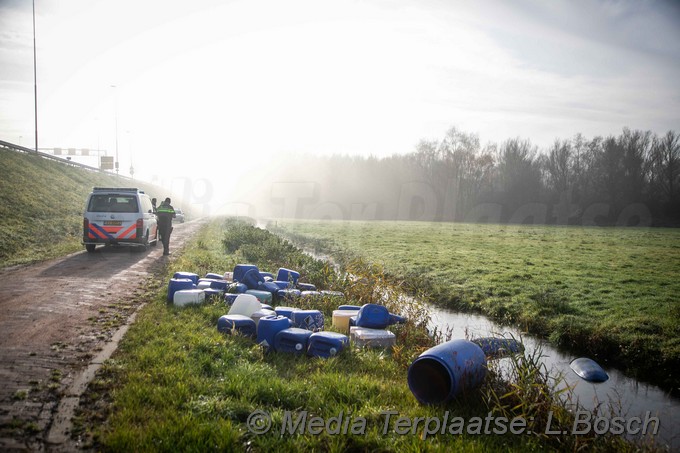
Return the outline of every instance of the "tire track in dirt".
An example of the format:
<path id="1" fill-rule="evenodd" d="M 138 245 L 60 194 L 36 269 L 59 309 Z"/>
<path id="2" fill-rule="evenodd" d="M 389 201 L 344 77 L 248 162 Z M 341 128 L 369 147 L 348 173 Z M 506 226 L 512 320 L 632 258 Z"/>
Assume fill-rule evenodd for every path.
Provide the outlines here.
<path id="1" fill-rule="evenodd" d="M 161 245 L 140 253 L 127 248 L 99 247 L 95 253 L 79 252 L 57 259 L 29 266 L 0 270 L 0 451 L 50 451 L 59 446 L 46 444 L 46 437 L 54 420 L 54 415 L 65 390 L 72 386 L 74 380 L 140 305 L 139 299 L 150 282 L 173 257 L 163 257 Z M 186 241 L 203 225 L 203 220 L 174 225 L 170 251 L 180 250 Z"/>

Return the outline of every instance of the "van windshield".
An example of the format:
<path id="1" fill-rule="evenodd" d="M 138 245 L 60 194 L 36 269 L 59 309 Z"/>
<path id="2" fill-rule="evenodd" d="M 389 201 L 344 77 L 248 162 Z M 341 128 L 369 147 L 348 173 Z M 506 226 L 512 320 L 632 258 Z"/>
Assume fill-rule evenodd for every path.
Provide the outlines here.
<path id="1" fill-rule="evenodd" d="M 96 194 L 91 197 L 88 208 L 88 212 L 109 212 L 132 213 L 138 212 L 138 205 L 136 196 L 101 194 Z"/>

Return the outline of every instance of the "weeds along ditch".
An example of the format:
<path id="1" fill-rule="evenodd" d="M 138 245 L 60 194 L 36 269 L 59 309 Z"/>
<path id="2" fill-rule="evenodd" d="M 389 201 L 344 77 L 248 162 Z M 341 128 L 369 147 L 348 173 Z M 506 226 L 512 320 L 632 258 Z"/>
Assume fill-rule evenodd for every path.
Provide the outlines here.
<path id="1" fill-rule="evenodd" d="M 434 305 L 458 311 L 483 314 L 501 324 L 518 326 L 521 330 L 549 340 L 554 346 L 592 357 L 607 364 L 621 367 L 628 374 L 658 385 L 671 392 L 680 392 L 680 382 L 675 370 L 680 368 L 680 278 L 680 229 L 603 228 L 410 222 L 279 221 L 270 226 L 271 230 L 303 247 L 332 256 L 340 264 L 350 262 L 360 256 L 382 264 L 393 281 L 400 283 L 408 294 L 421 295 Z"/>
<path id="2" fill-rule="evenodd" d="M 217 219 L 208 224 L 167 267 L 164 283 L 178 270 L 197 273 L 228 272 L 238 263 L 251 263 L 266 271 L 282 267 L 299 270 L 301 280 L 325 289 L 344 292 L 347 304 L 384 303 L 390 311 L 407 317 L 407 323 L 390 327 L 397 336 L 396 346 L 389 350 L 347 348 L 339 355 L 326 359 L 265 351 L 249 338 L 221 333 L 216 329 L 217 320 L 229 310 L 219 297 L 200 305 L 176 307 L 167 303 L 163 281 L 140 312 L 113 358 L 106 363 L 86 393 L 78 416 L 80 429 L 75 435 L 91 439 L 90 446 L 103 451 L 202 451 L 206 450 L 287 451 L 572 451 L 581 450 L 620 451 L 659 450 L 651 443 L 631 443 L 612 433 L 574 432 L 574 414 L 566 409 L 544 367 L 533 355 L 521 354 L 514 358 L 510 375 L 491 366 L 482 387 L 462 394 L 444 405 L 420 405 L 410 392 L 406 380 L 408 366 L 421 353 L 442 339 L 427 335 L 428 312 L 416 303 L 385 297 L 385 286 L 398 291 L 400 285 L 387 278 L 382 268 L 363 261 L 351 262 L 344 272 L 338 272 L 320 260 L 313 259 L 284 239 L 236 219 Z M 302 423 L 287 431 L 283 428 L 304 415 L 326 421 L 321 430 Z M 267 416 L 272 429 L 258 433 L 250 423 L 254 414 Z M 311 308 L 320 309 L 329 321 L 337 301 L 320 300 Z M 500 429 L 502 419 L 523 421 L 526 426 L 521 432 Z M 495 425 L 485 426 L 485 420 L 495 420 Z"/>

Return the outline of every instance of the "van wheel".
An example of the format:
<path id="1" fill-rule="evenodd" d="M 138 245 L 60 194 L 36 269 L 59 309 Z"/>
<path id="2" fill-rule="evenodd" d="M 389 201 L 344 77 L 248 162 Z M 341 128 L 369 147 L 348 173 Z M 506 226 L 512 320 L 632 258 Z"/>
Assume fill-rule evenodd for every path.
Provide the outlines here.
<path id="1" fill-rule="evenodd" d="M 96 245 L 97 244 L 85 244 L 86 251 L 91 253 L 95 251 Z"/>

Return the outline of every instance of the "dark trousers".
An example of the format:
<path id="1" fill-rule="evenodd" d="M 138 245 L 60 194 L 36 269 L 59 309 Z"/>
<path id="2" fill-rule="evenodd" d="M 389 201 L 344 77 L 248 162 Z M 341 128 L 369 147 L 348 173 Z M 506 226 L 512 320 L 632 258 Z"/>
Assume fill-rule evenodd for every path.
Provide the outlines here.
<path id="1" fill-rule="evenodd" d="M 170 237 L 172 230 L 173 229 L 171 225 L 159 225 L 159 233 L 161 242 L 163 245 L 165 254 L 169 253 L 169 249 Z"/>

